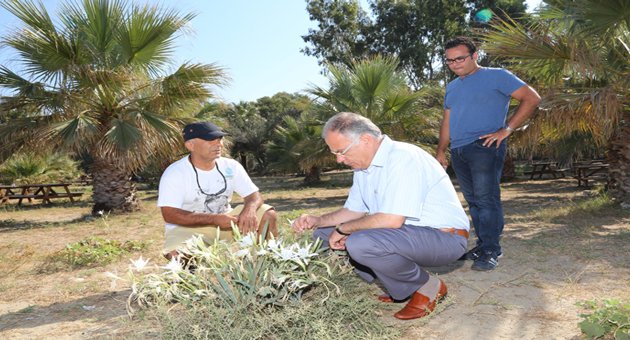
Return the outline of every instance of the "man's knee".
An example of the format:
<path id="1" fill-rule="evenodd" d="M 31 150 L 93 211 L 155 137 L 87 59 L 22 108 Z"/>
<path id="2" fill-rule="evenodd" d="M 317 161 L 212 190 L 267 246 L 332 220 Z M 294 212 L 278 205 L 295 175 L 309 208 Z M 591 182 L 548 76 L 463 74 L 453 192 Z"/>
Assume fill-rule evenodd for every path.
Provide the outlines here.
<path id="1" fill-rule="evenodd" d="M 374 257 L 375 254 L 381 254 L 382 246 L 375 239 L 364 232 L 356 233 L 349 236 L 346 240 L 346 249 L 349 255 L 354 259 L 360 262 L 360 259 Z"/>
<path id="2" fill-rule="evenodd" d="M 269 223 L 274 222 L 274 224 L 277 220 L 277 214 L 274 208 L 267 210 L 263 215 L 263 221 L 269 221 Z"/>
<path id="3" fill-rule="evenodd" d="M 270 234 L 274 236 L 278 236 L 277 223 L 277 214 L 275 210 L 273 209 L 268 209 L 263 215 L 260 223 L 259 230 L 263 230 L 264 229 L 266 225 L 268 229 L 268 234 Z"/>

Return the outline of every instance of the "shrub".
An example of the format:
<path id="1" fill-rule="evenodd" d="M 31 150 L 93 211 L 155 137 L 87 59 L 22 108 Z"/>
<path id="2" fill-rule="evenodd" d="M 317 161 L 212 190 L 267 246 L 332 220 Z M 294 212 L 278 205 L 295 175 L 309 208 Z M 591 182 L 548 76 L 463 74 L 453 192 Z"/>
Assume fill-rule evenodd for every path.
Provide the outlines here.
<path id="1" fill-rule="evenodd" d="M 26 154 L 16 154 L 0 165 L 0 177 L 4 184 L 26 184 L 69 181 L 80 177 L 81 173 L 78 167 L 78 162 L 74 161 L 67 155 L 56 153 L 41 155 L 24 153 Z"/>
<path id="2" fill-rule="evenodd" d="M 611 299 L 599 303 L 595 301 L 589 301 L 578 303 L 578 305 L 586 309 L 588 312 L 580 314 L 583 319 L 579 324 L 581 331 L 586 335 L 588 339 L 609 338 L 613 338 L 619 340 L 623 339 L 626 340 L 630 339 L 630 304 L 621 302 L 617 300 Z"/>

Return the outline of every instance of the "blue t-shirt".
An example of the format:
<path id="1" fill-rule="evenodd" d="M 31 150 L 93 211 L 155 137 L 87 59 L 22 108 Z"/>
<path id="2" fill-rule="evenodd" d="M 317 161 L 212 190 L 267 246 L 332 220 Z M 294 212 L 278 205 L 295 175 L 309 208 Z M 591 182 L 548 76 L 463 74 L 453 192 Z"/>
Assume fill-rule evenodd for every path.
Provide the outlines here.
<path id="1" fill-rule="evenodd" d="M 449 83 L 446 88 L 444 107 L 450 110 L 449 130 L 451 149 L 457 148 L 471 143 L 479 139 L 482 135 L 494 132 L 505 126 L 507 113 L 512 92 L 527 84 L 507 70 L 499 68 L 489 68 L 483 67 L 472 74 L 463 78 L 458 77 Z"/>

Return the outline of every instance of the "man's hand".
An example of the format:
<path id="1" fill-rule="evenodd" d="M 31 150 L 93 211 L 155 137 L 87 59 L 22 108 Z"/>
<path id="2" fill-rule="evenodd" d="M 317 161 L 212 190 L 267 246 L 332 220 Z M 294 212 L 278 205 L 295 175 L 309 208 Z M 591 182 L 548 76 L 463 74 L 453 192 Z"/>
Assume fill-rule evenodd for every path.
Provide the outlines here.
<path id="1" fill-rule="evenodd" d="M 485 147 L 491 147 L 496 141 L 496 148 L 500 148 L 499 147 L 501 143 L 504 139 L 508 138 L 511 133 L 511 132 L 506 130 L 502 128 L 497 131 L 493 133 L 483 135 L 478 139 L 485 139 L 483 143 L 484 148 Z"/>
<path id="2" fill-rule="evenodd" d="M 231 230 L 231 223 L 237 224 L 238 220 L 238 218 L 237 217 L 224 214 L 218 214 L 214 216 L 213 224 L 217 225 L 221 230 Z"/>
<path id="3" fill-rule="evenodd" d="M 446 155 L 447 154 L 443 151 L 437 151 L 436 156 L 437 161 L 441 164 L 444 169 L 446 169 L 448 166 L 448 161 Z"/>
<path id="4" fill-rule="evenodd" d="M 244 235 L 250 232 L 257 232 L 259 224 L 257 219 L 256 212 L 244 209 L 239 215 L 237 219 L 238 229 L 239 227 L 240 233 Z"/>
<path id="5" fill-rule="evenodd" d="M 308 229 L 312 229 L 314 227 L 318 225 L 321 220 L 321 218 L 316 216 L 308 215 L 304 214 L 300 216 L 295 220 L 294 220 L 291 226 L 294 231 L 294 232 L 301 233 Z"/>
<path id="6" fill-rule="evenodd" d="M 330 234 L 329 239 L 329 245 L 331 249 L 336 250 L 345 250 L 346 248 L 345 244 L 348 236 L 342 235 L 340 234 L 335 230 Z"/>

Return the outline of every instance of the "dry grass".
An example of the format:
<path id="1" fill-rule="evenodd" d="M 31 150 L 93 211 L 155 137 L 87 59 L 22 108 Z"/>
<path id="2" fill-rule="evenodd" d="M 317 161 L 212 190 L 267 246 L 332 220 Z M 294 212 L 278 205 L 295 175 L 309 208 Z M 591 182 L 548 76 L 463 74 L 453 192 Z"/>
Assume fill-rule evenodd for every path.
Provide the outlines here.
<path id="1" fill-rule="evenodd" d="M 576 301 L 613 298 L 630 302 L 630 212 L 611 206 L 605 198 L 577 189 L 572 180 L 512 181 L 503 186 L 506 218 L 506 228 L 502 241 L 505 254 L 498 269 L 490 273 L 481 273 L 470 270 L 470 263 L 459 262 L 430 270 L 442 276 L 449 288 L 449 297 L 431 318 L 404 323 L 390 317 L 401 305 L 380 305 L 383 323 L 402 328 L 404 339 L 479 338 L 571 338 L 579 335 Z M 89 193 L 76 203 L 58 201 L 49 207 L 36 204 L 17 207 L 13 204 L 0 206 L 0 313 L 0 335 L 4 338 L 74 337 L 154 337 L 160 333 L 150 329 L 136 330 L 137 322 L 126 319 L 125 300 L 129 293 L 128 287 L 110 287 L 110 281 L 103 276 L 104 271 L 124 272 L 129 264 L 127 256 L 106 266 L 74 269 L 49 267 L 49 259 L 68 244 L 93 236 L 116 240 L 152 241 L 147 250 L 130 256 L 148 258 L 154 263 L 165 263 L 159 254 L 163 240 L 163 222 L 156 204 L 156 190 L 142 190 L 142 211 L 124 216 L 90 217 Z M 349 172 L 340 172 L 327 176 L 323 185 L 313 188 L 301 187 L 301 178 L 264 177 L 255 179 L 268 203 L 274 205 L 280 214 L 280 227 L 286 231 L 288 219 L 305 212 L 318 214 L 342 206 L 351 181 Z M 369 296 L 378 293 L 376 286 L 359 284 Z"/>

